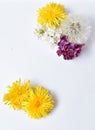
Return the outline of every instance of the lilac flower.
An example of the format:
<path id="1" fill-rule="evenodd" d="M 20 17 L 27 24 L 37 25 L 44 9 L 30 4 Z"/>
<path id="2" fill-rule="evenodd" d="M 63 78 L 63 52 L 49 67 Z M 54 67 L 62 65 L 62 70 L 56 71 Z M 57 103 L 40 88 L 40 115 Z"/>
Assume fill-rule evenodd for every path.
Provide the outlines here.
<path id="1" fill-rule="evenodd" d="M 65 60 L 69 60 L 79 56 L 80 53 L 82 48 L 85 44 L 76 44 L 72 42 L 68 42 L 68 37 L 64 35 L 60 40 L 60 42 L 58 44 L 58 48 L 57 52 L 58 56 L 64 55 L 63 56 L 63 57 Z"/>

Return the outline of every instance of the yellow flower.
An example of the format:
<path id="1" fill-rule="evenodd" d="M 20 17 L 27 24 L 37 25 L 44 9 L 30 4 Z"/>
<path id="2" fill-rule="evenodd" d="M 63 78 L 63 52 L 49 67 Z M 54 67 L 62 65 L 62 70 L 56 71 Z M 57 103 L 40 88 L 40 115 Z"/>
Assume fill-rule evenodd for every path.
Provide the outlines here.
<path id="1" fill-rule="evenodd" d="M 22 106 L 23 102 L 28 100 L 31 89 L 30 88 L 31 85 L 29 80 L 25 82 L 22 84 L 21 83 L 20 79 L 19 81 L 13 82 L 14 83 L 10 86 L 8 86 L 9 89 L 8 94 L 7 92 L 4 96 L 4 99 L 3 99 L 5 103 L 9 105 L 11 107 L 15 109 L 22 109 Z"/>
<path id="2" fill-rule="evenodd" d="M 51 27 L 55 27 L 54 26 L 58 27 L 59 26 L 61 22 L 63 22 L 67 15 L 67 12 L 66 14 L 65 9 L 63 5 L 54 3 L 50 3 L 48 4 L 44 7 L 42 7 L 42 8 L 38 10 L 38 23 L 39 23 L 43 26 L 49 25 L 47 26 Z"/>
<path id="3" fill-rule="evenodd" d="M 31 118 L 41 118 L 47 115 L 49 114 L 47 113 L 50 113 L 54 106 L 54 101 L 52 97 L 49 93 L 48 90 L 40 86 L 37 86 L 33 87 L 33 88 L 31 92 L 29 100 L 26 102 L 24 102 L 24 109 L 28 114 Z"/>

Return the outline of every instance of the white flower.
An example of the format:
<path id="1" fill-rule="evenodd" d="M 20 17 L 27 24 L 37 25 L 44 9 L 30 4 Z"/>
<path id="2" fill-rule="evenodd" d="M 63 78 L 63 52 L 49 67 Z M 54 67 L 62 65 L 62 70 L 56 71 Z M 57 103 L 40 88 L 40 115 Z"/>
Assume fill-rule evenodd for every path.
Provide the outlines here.
<path id="1" fill-rule="evenodd" d="M 39 24 L 35 30 L 35 33 L 38 37 L 39 38 L 46 41 L 51 45 L 49 46 L 53 46 L 53 47 L 57 45 L 60 40 L 60 39 L 63 35 L 67 35 L 68 37 L 68 41 L 76 43 L 85 43 L 88 39 L 90 35 L 91 30 L 91 26 L 90 26 L 88 21 L 82 17 L 77 15 L 69 14 L 66 19 L 63 23 L 61 23 L 60 27 L 56 28 L 58 27 L 49 28 L 48 26 L 44 27 L 40 25 Z"/>
<path id="2" fill-rule="evenodd" d="M 62 29 L 63 35 L 67 35 L 70 42 L 80 43 L 84 43 L 88 40 L 91 30 L 91 25 L 90 27 L 89 22 L 82 17 L 77 15 L 69 14 L 66 20 L 62 23 L 60 28 Z"/>
<path id="3" fill-rule="evenodd" d="M 43 39 L 43 36 L 46 30 L 46 28 L 41 26 L 41 25 L 38 24 L 37 27 L 36 27 L 34 32 L 37 37 L 41 39 L 42 37 Z"/>
<path id="4" fill-rule="evenodd" d="M 46 39 L 47 43 L 48 41 L 51 46 L 57 45 L 60 40 L 60 38 L 62 34 L 62 30 L 59 29 L 61 28 L 55 28 L 57 27 L 51 28 L 47 27 L 47 29 L 43 36 L 43 37 L 45 41 Z"/>
<path id="5" fill-rule="evenodd" d="M 47 27 L 49 26 L 43 27 L 41 25 L 37 25 L 37 26 L 34 33 L 35 33 L 37 37 L 48 42 L 50 45 L 51 46 L 53 47 L 57 45 L 60 40 L 60 38 L 62 34 L 62 30 L 63 29 L 54 27 L 52 28 Z"/>

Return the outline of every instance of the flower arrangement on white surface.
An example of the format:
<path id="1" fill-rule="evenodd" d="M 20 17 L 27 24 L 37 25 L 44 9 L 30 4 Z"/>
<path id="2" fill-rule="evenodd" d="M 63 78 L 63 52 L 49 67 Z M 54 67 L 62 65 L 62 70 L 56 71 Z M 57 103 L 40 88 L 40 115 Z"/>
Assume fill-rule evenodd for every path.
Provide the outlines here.
<path id="1" fill-rule="evenodd" d="M 65 9 L 64 5 L 59 4 L 51 2 L 50 2 L 43 7 L 38 10 L 37 25 L 36 30 L 35 28 L 35 33 L 37 36 L 39 38 L 48 42 L 50 46 L 58 46 L 57 52 L 58 56 L 60 56 L 62 55 L 65 60 L 69 60 L 79 56 L 80 53 L 83 47 L 87 41 L 90 35 L 91 31 L 91 27 L 87 19 L 83 18 L 82 16 L 73 14 L 71 13 L 67 13 L 66 9 Z M 77 49 L 74 47 L 77 46 Z M 77 44 L 79 45 L 76 45 Z"/>
<path id="2" fill-rule="evenodd" d="M 39 119 L 46 116 L 53 110 L 54 106 L 54 100 L 52 96 L 47 89 L 42 87 L 43 86 L 37 85 L 32 85 L 30 81 L 31 80 L 26 81 L 23 83 L 22 84 L 20 79 L 19 81 L 13 82 L 12 85 L 8 86 L 8 92 L 4 94 L 4 98 L 3 99 L 4 103 L 9 105 L 12 108 L 16 110 L 24 110 L 29 116 L 29 117 L 37 119 Z"/>

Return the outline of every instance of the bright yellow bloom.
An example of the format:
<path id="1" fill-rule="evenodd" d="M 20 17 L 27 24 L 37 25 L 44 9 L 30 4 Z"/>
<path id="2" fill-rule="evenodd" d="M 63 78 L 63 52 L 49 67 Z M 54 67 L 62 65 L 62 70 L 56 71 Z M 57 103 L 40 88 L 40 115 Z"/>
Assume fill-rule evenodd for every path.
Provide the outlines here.
<path id="1" fill-rule="evenodd" d="M 52 97 L 49 93 L 48 90 L 40 86 L 37 86 L 33 87 L 33 88 L 31 92 L 30 97 L 28 101 L 28 102 L 25 103 L 24 101 L 24 109 L 28 114 L 31 118 L 41 118 L 47 115 L 49 114 L 47 113 L 50 113 L 54 106 L 54 101 Z"/>
<path id="2" fill-rule="evenodd" d="M 30 93 L 31 89 L 30 88 L 31 85 L 29 80 L 25 82 L 22 84 L 20 80 L 19 81 L 13 82 L 14 83 L 10 86 L 8 86 L 9 89 L 8 94 L 7 92 L 4 96 L 4 99 L 3 99 L 5 103 L 9 105 L 11 107 L 15 109 L 22 109 L 22 106 L 23 102 L 28 100 Z"/>
<path id="3" fill-rule="evenodd" d="M 39 23 L 43 26 L 49 25 L 47 26 L 51 27 L 55 27 L 54 26 L 58 27 L 59 26 L 61 22 L 63 22 L 67 15 L 67 12 L 66 14 L 65 9 L 63 5 L 54 3 L 50 3 L 40 9 L 38 11 L 38 23 Z"/>

